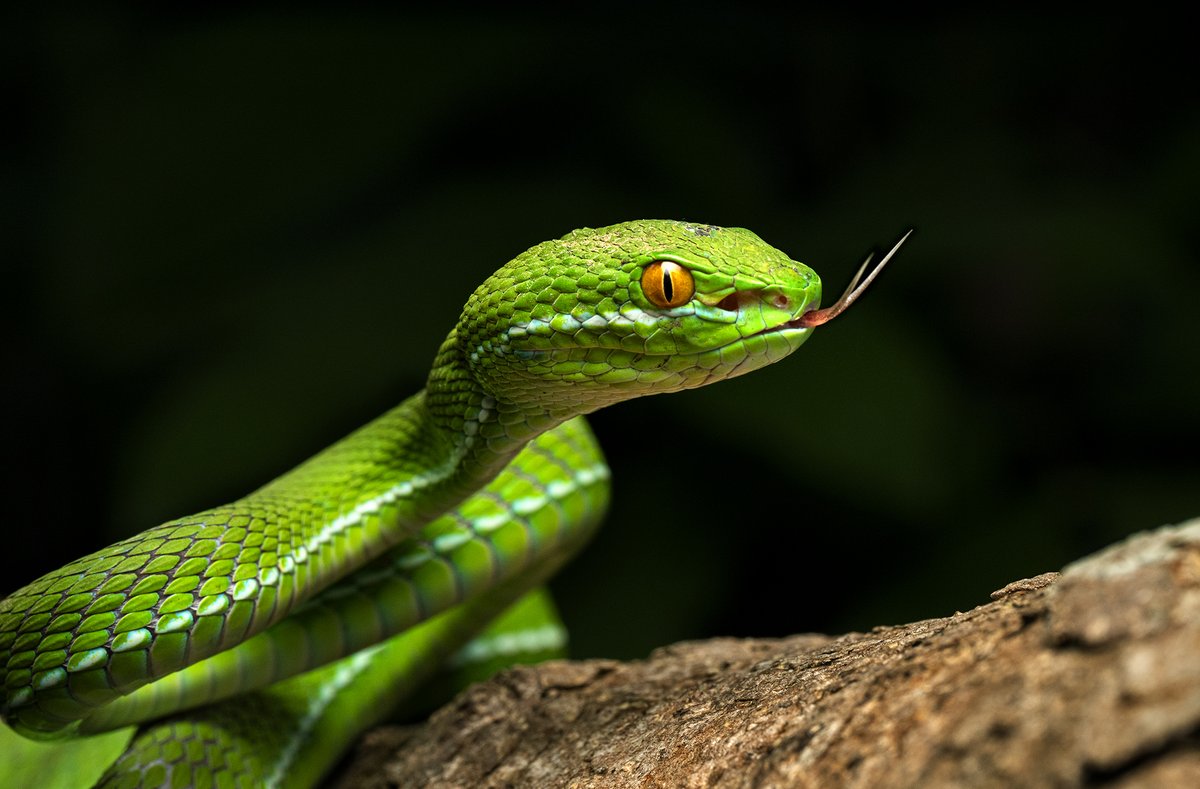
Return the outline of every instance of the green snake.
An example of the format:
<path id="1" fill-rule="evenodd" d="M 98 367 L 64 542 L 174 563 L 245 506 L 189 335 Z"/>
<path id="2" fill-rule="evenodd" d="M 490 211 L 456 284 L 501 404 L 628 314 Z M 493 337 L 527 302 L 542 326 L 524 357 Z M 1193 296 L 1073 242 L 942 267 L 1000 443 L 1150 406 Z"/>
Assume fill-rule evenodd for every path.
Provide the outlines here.
<path id="1" fill-rule="evenodd" d="M 609 470 L 582 415 L 631 398 L 692 388 L 750 372 L 792 354 L 818 326 L 847 308 L 904 241 L 903 237 L 865 280 L 866 263 L 837 304 L 820 310 L 821 282 L 814 272 L 745 230 L 655 219 L 581 230 L 533 247 L 502 267 L 476 290 L 436 354 L 425 388 L 376 420 L 241 500 L 160 525 L 53 571 L 0 601 L 0 713 L 10 726 L 33 739 L 88 734 L 139 723 L 138 735 L 100 781 L 105 786 L 308 786 L 318 781 L 359 733 L 385 717 L 445 665 L 558 648 L 563 633 L 539 587 L 589 539 L 607 505 Z"/>

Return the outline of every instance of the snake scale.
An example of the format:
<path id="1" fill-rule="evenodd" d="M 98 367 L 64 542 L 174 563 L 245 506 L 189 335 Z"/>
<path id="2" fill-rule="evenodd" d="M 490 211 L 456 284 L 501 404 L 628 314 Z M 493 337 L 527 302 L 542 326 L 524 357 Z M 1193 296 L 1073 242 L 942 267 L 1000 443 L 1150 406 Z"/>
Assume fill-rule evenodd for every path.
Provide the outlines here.
<path id="1" fill-rule="evenodd" d="M 848 307 L 905 239 L 863 280 L 864 266 L 836 305 L 820 310 L 821 282 L 815 273 L 746 230 L 683 222 L 648 220 L 578 231 L 533 247 L 503 266 L 476 290 L 436 354 L 425 388 L 379 418 L 241 500 L 160 525 L 52 571 L 0 601 L 0 713 L 11 727 L 34 739 L 81 735 L 139 723 L 138 735 L 100 781 L 103 786 L 309 786 L 316 783 L 360 732 L 386 716 L 448 662 L 460 664 L 559 649 L 564 634 L 539 586 L 586 542 L 607 507 L 609 469 L 582 415 L 626 399 L 693 388 L 750 372 L 792 354 L 818 326 Z"/>

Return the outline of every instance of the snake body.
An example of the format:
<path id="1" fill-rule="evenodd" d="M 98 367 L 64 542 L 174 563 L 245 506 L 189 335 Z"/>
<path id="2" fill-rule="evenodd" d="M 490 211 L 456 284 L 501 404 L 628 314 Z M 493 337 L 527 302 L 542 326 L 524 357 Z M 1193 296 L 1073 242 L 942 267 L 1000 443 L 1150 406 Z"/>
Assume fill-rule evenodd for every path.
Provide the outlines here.
<path id="1" fill-rule="evenodd" d="M 236 502 L 163 524 L 66 565 L 0 600 L 0 713 L 10 726 L 31 737 L 56 737 L 142 723 L 133 744 L 101 780 L 105 785 L 312 785 L 349 742 L 471 643 L 476 655 L 505 652 L 497 644 L 555 647 L 562 633 L 536 589 L 584 544 L 603 514 L 608 496 L 608 467 L 582 415 L 630 398 L 691 388 L 739 375 L 787 357 L 812 333 L 801 317 L 818 306 L 822 285 L 814 272 L 745 230 L 669 221 L 640 221 L 577 231 L 519 254 L 476 290 L 437 353 L 424 390 L 293 470 Z"/>

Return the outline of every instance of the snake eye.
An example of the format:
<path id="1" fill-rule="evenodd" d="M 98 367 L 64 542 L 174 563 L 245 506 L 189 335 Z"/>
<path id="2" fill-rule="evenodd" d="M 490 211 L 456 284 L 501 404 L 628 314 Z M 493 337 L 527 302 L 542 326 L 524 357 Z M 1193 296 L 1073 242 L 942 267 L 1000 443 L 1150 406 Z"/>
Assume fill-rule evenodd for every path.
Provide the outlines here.
<path id="1" fill-rule="evenodd" d="M 676 263 L 669 261 L 654 261 L 644 268 L 641 279 L 641 287 L 644 294 L 651 303 L 660 308 L 674 308 L 686 303 L 694 296 L 695 286 L 693 277 L 687 269 Z"/>

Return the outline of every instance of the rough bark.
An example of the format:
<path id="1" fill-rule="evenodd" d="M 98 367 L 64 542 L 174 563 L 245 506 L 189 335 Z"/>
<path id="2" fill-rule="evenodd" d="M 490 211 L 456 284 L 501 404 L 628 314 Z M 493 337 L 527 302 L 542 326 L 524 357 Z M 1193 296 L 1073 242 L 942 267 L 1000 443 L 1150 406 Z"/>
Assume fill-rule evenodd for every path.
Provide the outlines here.
<path id="1" fill-rule="evenodd" d="M 563 661 L 512 669 L 466 691 L 420 726 L 380 728 L 367 736 L 337 786 L 806 787 L 1151 787 L 1200 787 L 1200 526 L 1197 522 L 1140 534 L 1056 572 L 1010 584 L 992 595 L 994 601 L 949 617 L 836 637 L 805 635 L 779 640 L 719 640 L 673 645 L 637 662 Z"/>

